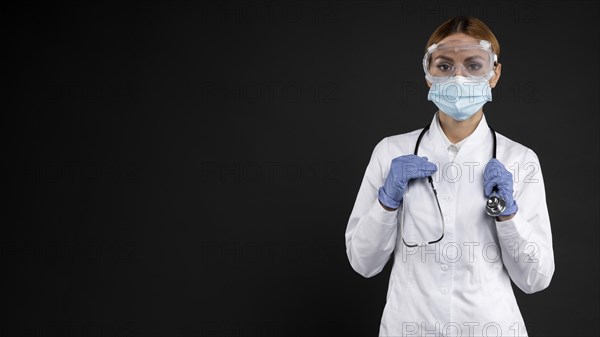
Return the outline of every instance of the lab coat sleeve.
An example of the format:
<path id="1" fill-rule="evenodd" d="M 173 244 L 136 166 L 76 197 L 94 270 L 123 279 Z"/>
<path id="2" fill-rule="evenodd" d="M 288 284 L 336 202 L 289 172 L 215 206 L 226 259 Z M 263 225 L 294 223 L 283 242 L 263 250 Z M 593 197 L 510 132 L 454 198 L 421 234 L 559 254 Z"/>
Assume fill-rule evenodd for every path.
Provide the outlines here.
<path id="1" fill-rule="evenodd" d="M 504 221 L 496 221 L 496 227 L 501 248 L 503 262 L 513 282 L 524 292 L 530 294 L 540 291 L 549 286 L 555 268 L 549 215 L 546 203 L 545 189 L 540 164 L 537 156 L 532 150 L 528 149 L 524 162 L 519 163 L 518 178 L 513 177 L 514 184 L 519 187 L 515 191 L 515 200 L 519 208 L 518 211 L 512 219 Z"/>
<path id="2" fill-rule="evenodd" d="M 361 184 L 353 210 L 350 216 L 345 235 L 347 256 L 352 267 L 356 272 L 367 278 L 377 275 L 384 267 L 394 249 L 397 235 L 397 211 L 387 211 L 378 202 L 378 190 L 383 184 L 392 160 L 383 159 L 388 157 L 388 141 L 386 137 L 375 147 Z"/>

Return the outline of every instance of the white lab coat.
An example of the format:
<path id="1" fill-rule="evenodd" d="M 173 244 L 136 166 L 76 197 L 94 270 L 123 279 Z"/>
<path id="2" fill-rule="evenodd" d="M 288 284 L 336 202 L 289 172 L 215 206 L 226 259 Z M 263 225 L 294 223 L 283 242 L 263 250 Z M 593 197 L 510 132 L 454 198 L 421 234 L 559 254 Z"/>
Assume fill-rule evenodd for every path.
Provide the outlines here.
<path id="1" fill-rule="evenodd" d="M 403 203 L 397 211 L 385 211 L 378 202 L 377 193 L 388 173 L 392 159 L 402 155 L 412 154 L 420 130 L 385 138 L 376 145 L 362 181 L 345 233 L 347 255 L 352 268 L 364 277 L 372 277 L 380 272 L 393 253 L 394 259 L 379 336 L 526 336 L 527 332 L 511 286 L 511 280 L 524 292 L 530 294 L 547 288 L 555 271 L 549 215 L 546 204 L 544 184 L 538 158 L 532 150 L 497 133 L 497 158 L 513 174 L 514 198 L 519 208 L 513 219 L 499 222 L 485 213 L 486 199 L 483 192 L 483 169 L 492 156 L 492 135 L 484 116 L 475 131 L 463 142 L 453 162 L 435 114 L 430 128 L 423 137 L 418 154 L 439 165 L 434 180 L 445 221 L 445 236 L 440 242 L 425 247 L 409 248 L 402 241 L 402 235 L 408 243 L 437 240 L 442 232 L 441 219 L 431 188 L 426 179 L 412 180 L 405 194 Z"/>

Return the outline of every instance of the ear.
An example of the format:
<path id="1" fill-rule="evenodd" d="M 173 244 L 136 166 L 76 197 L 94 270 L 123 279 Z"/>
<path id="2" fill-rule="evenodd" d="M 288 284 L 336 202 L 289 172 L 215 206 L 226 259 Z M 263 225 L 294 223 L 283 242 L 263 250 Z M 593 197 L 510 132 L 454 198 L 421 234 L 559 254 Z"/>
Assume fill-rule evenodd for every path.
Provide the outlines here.
<path id="1" fill-rule="evenodd" d="M 501 65 L 502 64 L 498 63 L 495 69 L 495 74 L 489 81 L 491 89 L 492 87 L 493 89 L 496 85 L 501 75 Z"/>

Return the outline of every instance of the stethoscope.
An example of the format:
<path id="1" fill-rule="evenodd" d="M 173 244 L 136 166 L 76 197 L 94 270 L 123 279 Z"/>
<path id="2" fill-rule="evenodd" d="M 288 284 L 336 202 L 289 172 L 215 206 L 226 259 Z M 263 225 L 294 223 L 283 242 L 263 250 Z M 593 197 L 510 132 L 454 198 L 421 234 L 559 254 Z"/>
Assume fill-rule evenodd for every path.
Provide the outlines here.
<path id="1" fill-rule="evenodd" d="M 497 195 L 497 187 L 494 187 L 492 194 L 487 201 L 485 209 L 486 213 L 490 216 L 495 217 L 502 213 L 506 208 L 506 201 L 502 198 Z M 417 155 L 420 143 L 423 136 L 429 129 L 430 125 L 427 125 L 421 132 L 418 137 L 414 151 L 414 155 Z M 496 150 L 497 140 L 495 131 L 489 126 L 492 135 L 493 141 L 493 149 L 492 158 L 496 158 L 497 151 Z M 429 175 L 428 180 L 434 192 L 437 202 L 437 192 L 434 186 L 432 177 Z M 439 201 L 438 206 L 439 208 Z"/>

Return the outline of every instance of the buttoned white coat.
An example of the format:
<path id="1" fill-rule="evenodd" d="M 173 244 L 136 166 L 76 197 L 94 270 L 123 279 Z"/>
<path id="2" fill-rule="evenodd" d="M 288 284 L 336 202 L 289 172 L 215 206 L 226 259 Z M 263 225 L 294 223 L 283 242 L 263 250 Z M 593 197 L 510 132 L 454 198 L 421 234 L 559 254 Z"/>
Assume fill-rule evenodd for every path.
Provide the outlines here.
<path id="1" fill-rule="evenodd" d="M 484 115 L 474 132 L 463 142 L 453 161 L 448 151 L 448 144 L 437 121 L 437 113 L 420 144 L 418 155 L 425 156 L 439 168 L 433 177 L 445 223 L 444 236 L 439 243 L 410 249 L 402 241 L 410 242 L 434 241 L 442 234 L 442 219 L 431 188 L 426 179 L 411 180 L 399 210 L 387 212 L 378 202 L 377 193 L 387 177 L 392 159 L 399 156 L 413 153 L 420 130 L 385 138 L 376 145 L 365 173 L 345 234 L 347 255 L 352 268 L 364 277 L 372 277 L 380 272 L 393 254 L 394 258 L 385 305 L 379 331 L 379 336 L 526 336 L 527 332 L 511 286 L 511 280 L 525 293 L 533 293 L 547 288 L 554 272 L 554 263 L 551 230 L 540 163 L 536 155 L 532 150 L 497 133 L 497 158 L 513 174 L 514 198 L 519 208 L 512 220 L 498 221 L 485 213 L 486 198 L 483 191 L 483 169 L 492 156 L 492 135 Z"/>

